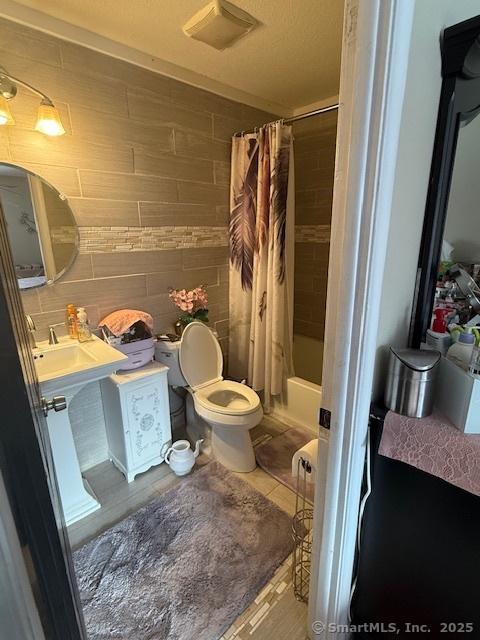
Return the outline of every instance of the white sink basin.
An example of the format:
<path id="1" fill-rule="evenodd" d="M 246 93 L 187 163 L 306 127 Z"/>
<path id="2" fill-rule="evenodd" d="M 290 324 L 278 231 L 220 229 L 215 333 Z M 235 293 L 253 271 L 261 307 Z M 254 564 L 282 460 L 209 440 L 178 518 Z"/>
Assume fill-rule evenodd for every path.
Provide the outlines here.
<path id="1" fill-rule="evenodd" d="M 80 343 L 67 337 L 59 338 L 59 344 L 51 345 L 47 342 L 39 343 L 33 352 L 38 377 L 43 393 L 49 393 L 56 392 L 60 389 L 77 385 L 83 385 L 110 375 L 119 368 L 120 364 L 128 360 L 126 356 L 103 341 L 94 336 L 92 340 L 84 343 Z"/>

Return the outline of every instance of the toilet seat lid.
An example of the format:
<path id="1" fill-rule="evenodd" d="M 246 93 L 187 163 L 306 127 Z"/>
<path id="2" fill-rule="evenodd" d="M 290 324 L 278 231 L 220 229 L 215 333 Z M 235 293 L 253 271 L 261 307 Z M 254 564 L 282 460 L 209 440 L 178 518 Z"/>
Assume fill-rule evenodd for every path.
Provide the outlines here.
<path id="1" fill-rule="evenodd" d="M 222 379 L 223 357 L 220 346 L 216 338 L 210 329 L 201 322 L 195 321 L 187 325 L 183 332 L 179 352 L 179 358 L 180 366 L 183 375 L 188 384 L 193 390 L 198 389 L 218 381 Z"/>

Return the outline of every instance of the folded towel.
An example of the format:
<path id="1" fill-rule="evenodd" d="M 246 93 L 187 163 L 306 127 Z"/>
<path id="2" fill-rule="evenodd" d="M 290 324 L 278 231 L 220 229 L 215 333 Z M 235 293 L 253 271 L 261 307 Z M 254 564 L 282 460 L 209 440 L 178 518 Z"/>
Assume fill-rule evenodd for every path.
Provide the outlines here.
<path id="1" fill-rule="evenodd" d="M 114 336 L 119 337 L 128 331 L 133 324 L 139 321 L 143 321 L 148 328 L 153 332 L 153 327 L 154 325 L 152 316 L 146 312 L 130 309 L 123 309 L 112 312 L 99 322 L 99 326 L 107 327 Z"/>
<path id="2" fill-rule="evenodd" d="M 411 418 L 397 414 L 391 411 L 386 415 L 378 454 L 406 463 L 476 495 L 480 497 L 480 435 L 467 435 L 455 428 L 446 417 L 436 410 L 432 415 L 425 418 Z"/>

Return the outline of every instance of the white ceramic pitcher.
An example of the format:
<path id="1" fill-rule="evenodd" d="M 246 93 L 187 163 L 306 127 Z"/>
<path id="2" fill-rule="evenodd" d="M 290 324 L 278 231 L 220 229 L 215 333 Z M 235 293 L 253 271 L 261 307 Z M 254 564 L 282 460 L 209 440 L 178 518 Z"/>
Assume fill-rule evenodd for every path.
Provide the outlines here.
<path id="1" fill-rule="evenodd" d="M 178 440 L 168 449 L 165 455 L 165 461 L 177 476 L 183 476 L 188 474 L 195 464 L 195 460 L 198 456 L 200 451 L 200 446 L 203 441 L 202 438 L 196 442 L 195 450 L 193 451 L 188 440 Z"/>

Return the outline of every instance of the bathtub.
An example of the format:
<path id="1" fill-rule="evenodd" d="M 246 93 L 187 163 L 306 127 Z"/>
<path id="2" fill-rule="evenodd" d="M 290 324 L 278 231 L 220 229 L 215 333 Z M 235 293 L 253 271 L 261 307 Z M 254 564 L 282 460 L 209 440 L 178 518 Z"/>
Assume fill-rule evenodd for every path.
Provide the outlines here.
<path id="1" fill-rule="evenodd" d="M 279 419 L 289 424 L 310 429 L 316 437 L 318 433 L 318 418 L 322 397 L 321 379 L 323 360 L 323 350 L 324 344 L 322 340 L 296 333 L 293 340 L 293 356 L 295 375 L 287 380 L 284 392 L 280 399 L 275 400 L 273 408 L 273 415 Z"/>
<path id="2" fill-rule="evenodd" d="M 275 399 L 273 404 L 272 415 L 282 421 L 293 426 L 297 426 L 305 428 L 311 431 L 313 437 L 317 437 L 319 433 L 318 429 L 319 425 L 318 419 L 322 396 L 322 386 L 308 381 L 302 378 L 296 376 L 287 379 L 285 390 L 280 399 Z"/>

